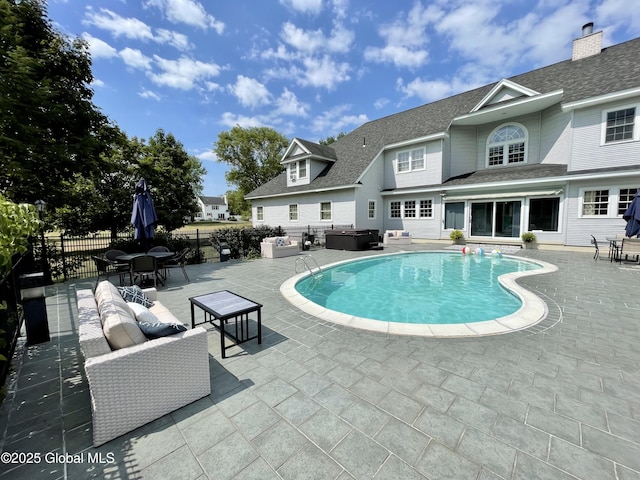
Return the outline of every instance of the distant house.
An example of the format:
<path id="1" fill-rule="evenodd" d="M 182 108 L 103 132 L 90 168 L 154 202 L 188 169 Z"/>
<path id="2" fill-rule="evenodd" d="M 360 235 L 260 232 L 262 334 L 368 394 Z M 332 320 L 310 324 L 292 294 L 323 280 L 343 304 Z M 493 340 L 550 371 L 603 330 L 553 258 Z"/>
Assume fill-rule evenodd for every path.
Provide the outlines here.
<path id="1" fill-rule="evenodd" d="M 200 211 L 194 216 L 194 221 L 206 221 L 227 220 L 229 217 L 229 211 L 226 196 L 219 197 L 199 196 L 198 199 L 198 203 Z"/>
<path id="2" fill-rule="evenodd" d="M 448 239 L 452 229 L 461 229 L 468 240 L 517 243 L 522 232 L 535 231 L 539 243 L 566 245 L 589 245 L 591 233 L 600 238 L 624 232 L 623 214 L 640 185 L 640 38 L 602 49 L 602 32 L 592 33 L 592 23 L 584 26 L 582 36 L 574 41 L 573 58 L 406 111 L 366 123 L 327 147 L 295 137 L 281 160 L 287 171 L 245 196 L 252 202 L 253 224 L 286 227 L 328 224 L 352 224 L 357 228 L 409 230 L 414 239 Z"/>

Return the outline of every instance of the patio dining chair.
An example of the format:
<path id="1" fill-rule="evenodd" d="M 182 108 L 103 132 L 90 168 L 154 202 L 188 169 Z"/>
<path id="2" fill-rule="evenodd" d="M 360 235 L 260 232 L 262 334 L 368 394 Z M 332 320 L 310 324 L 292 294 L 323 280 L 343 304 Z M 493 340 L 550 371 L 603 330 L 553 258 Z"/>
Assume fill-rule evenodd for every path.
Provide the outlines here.
<path id="1" fill-rule="evenodd" d="M 96 288 L 101 278 L 109 280 L 111 276 L 115 275 L 119 275 L 120 285 L 124 284 L 124 278 L 128 271 L 129 270 L 122 270 L 116 267 L 117 266 L 105 258 L 101 256 L 95 255 L 90 256 L 93 260 L 97 270 L 98 274 L 96 281 Z"/>
<path id="2" fill-rule="evenodd" d="M 134 285 L 139 278 L 141 287 L 144 281 L 152 278 L 154 283 L 154 287 L 157 287 L 158 279 L 162 285 L 162 279 L 159 274 L 156 258 L 149 255 L 141 255 L 131 259 L 131 268 L 130 272 L 131 284 Z"/>
<path id="3" fill-rule="evenodd" d="M 149 249 L 147 253 L 150 252 L 169 252 L 170 250 L 168 247 L 164 246 L 155 246 L 150 249 Z"/>
<path id="4" fill-rule="evenodd" d="M 168 274 L 172 268 L 173 269 L 180 268 L 187 282 L 191 282 L 190 281 L 185 268 L 186 260 L 186 256 L 190 249 L 186 248 L 179 252 L 175 257 L 171 258 L 164 262 L 163 262 L 162 266 Z"/>
<path id="5" fill-rule="evenodd" d="M 598 242 L 594 235 L 591 235 L 591 244 L 594 245 L 595 249 L 594 255 L 593 258 L 594 260 L 598 260 L 599 256 L 599 249 Z"/>

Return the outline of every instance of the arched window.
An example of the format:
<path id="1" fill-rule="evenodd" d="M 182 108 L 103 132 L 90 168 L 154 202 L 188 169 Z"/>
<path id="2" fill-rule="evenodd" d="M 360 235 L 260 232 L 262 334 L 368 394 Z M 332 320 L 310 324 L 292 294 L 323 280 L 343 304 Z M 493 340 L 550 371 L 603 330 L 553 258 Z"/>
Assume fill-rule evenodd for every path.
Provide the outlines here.
<path id="1" fill-rule="evenodd" d="M 487 166 L 506 165 L 517 163 L 522 163 L 526 161 L 527 142 L 528 138 L 527 131 L 523 126 L 514 124 L 509 124 L 498 127 L 489 137 L 487 144 Z"/>

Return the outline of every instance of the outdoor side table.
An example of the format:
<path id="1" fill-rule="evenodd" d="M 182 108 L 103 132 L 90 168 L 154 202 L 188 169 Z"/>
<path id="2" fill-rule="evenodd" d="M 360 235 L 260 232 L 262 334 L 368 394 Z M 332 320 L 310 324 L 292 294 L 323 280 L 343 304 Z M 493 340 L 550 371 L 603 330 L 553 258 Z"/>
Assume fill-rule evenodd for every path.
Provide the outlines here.
<path id="1" fill-rule="evenodd" d="M 227 290 L 215 292 L 189 298 L 191 305 L 191 325 L 193 329 L 198 325 L 208 322 L 220 331 L 220 337 L 222 358 L 226 358 L 226 349 L 256 338 L 261 345 L 261 311 L 262 305 Z M 253 312 L 257 312 L 257 334 L 250 336 L 249 314 Z M 196 323 L 195 316 L 195 305 L 203 311 L 204 321 Z M 236 342 L 232 345 L 225 347 L 225 338 L 226 334 Z M 232 319 L 234 324 L 232 329 L 224 328 Z"/>

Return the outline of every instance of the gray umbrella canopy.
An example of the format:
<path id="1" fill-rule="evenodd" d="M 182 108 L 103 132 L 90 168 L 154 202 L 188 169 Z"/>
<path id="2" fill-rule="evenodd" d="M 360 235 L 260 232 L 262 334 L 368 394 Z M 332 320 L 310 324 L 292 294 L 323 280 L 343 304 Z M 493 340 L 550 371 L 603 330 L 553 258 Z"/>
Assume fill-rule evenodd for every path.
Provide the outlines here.
<path id="1" fill-rule="evenodd" d="M 627 237 L 631 237 L 636 236 L 640 237 L 640 188 L 626 210 L 623 215 L 623 219 L 627 221 L 625 232 Z"/>
<path id="2" fill-rule="evenodd" d="M 154 230 L 157 223 L 157 217 L 151 194 L 144 178 L 141 178 L 136 185 L 133 203 L 131 222 L 134 227 L 134 238 L 141 240 L 152 239 L 154 236 Z"/>

